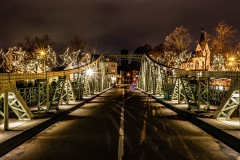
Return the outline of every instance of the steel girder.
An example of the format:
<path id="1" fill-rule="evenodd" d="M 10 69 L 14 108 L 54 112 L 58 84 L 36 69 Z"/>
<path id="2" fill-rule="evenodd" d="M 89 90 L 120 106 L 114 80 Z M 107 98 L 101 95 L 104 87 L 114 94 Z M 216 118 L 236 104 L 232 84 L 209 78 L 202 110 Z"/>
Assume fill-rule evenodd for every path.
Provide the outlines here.
<path id="1" fill-rule="evenodd" d="M 189 77 L 185 76 L 180 76 L 180 78 L 183 89 L 185 96 L 186 101 L 188 105 L 188 109 L 190 109 L 188 110 L 196 108 L 198 109 L 199 108 L 198 104 L 199 105 L 196 98 L 195 94 L 191 86 L 190 82 Z"/>
<path id="2" fill-rule="evenodd" d="M 73 85 L 75 97 L 76 100 L 80 100 L 80 76 L 82 75 L 78 72 L 79 73 L 74 73 L 73 76 L 74 81 L 73 79 Z"/>
<path id="3" fill-rule="evenodd" d="M 37 95 L 38 97 L 37 92 L 38 88 L 36 87 L 32 87 L 30 88 L 20 88 L 19 91 L 24 100 L 25 100 L 27 104 L 31 106 L 31 105 L 35 105 L 37 102 Z"/>
<path id="4" fill-rule="evenodd" d="M 101 90 L 103 90 L 109 87 L 108 84 L 109 86 L 109 84 L 107 73 L 106 69 L 107 71 L 107 69 L 105 65 L 105 63 L 101 62 L 101 71 L 102 75 L 101 73 L 102 81 L 103 89 Z"/>
<path id="5" fill-rule="evenodd" d="M 86 77 L 85 82 L 84 89 L 85 87 L 84 91 L 86 92 L 84 92 L 86 96 L 91 93 L 91 85 L 90 87 L 91 80 L 88 79 L 86 75 L 85 79 Z"/>
<path id="6" fill-rule="evenodd" d="M 27 105 L 26 101 L 23 98 L 20 94 L 20 93 L 17 89 L 15 85 L 17 83 L 14 81 L 3 81 L 0 83 L 4 84 L 4 89 L 2 88 L 0 89 L 1 97 L 1 98 L 4 102 L 6 104 L 5 107 L 8 110 L 7 108 L 10 107 L 17 116 L 19 120 L 32 119 L 33 119 L 34 116 L 31 111 Z M 7 104 L 6 102 L 6 98 L 8 102 Z M 6 113 L 3 114 L 3 115 L 6 116 Z M 2 95 L 5 94 L 5 96 Z M 1 115 L 2 115 L 2 113 L 0 113 Z M 6 117 L 4 117 L 4 118 L 5 119 Z M 6 106 L 7 105 L 9 106 Z"/>
<path id="7" fill-rule="evenodd" d="M 143 61 L 141 62 L 140 75 L 139 81 L 138 84 L 139 82 L 138 88 L 140 88 L 144 90 L 145 90 L 145 86 L 146 84 L 145 81 L 146 83 L 145 75 L 146 77 L 145 70 L 146 72 L 145 65 L 145 61 Z"/>
<path id="8" fill-rule="evenodd" d="M 232 79 L 231 81 L 231 85 L 226 95 L 222 100 L 221 104 L 219 105 L 217 109 L 214 113 L 213 117 L 217 119 L 230 119 L 230 117 L 236 108 L 237 109 L 239 106 L 239 94 L 240 96 L 239 89 L 239 83 L 238 79 Z"/>
<path id="9" fill-rule="evenodd" d="M 218 86 L 210 86 L 209 89 L 210 87 L 209 92 L 209 98 L 212 102 L 216 104 L 220 104 L 222 101 L 222 100 L 226 95 L 229 88 L 230 87 Z"/>
<path id="10" fill-rule="evenodd" d="M 178 103 L 182 103 L 180 102 L 185 101 L 186 104 L 185 94 L 184 96 L 183 89 L 180 78 L 178 77 L 176 77 L 176 78 L 173 91 L 171 98 L 171 100 L 178 100 Z"/>
<path id="11" fill-rule="evenodd" d="M 152 79 L 152 84 L 151 82 L 152 86 L 152 91 L 154 96 L 156 93 L 156 68 L 154 64 L 152 64 L 151 67 L 151 71 L 152 77 L 151 75 Z"/>
<path id="12" fill-rule="evenodd" d="M 8 104 L 9 106 L 18 117 L 19 120 L 30 119 L 32 119 L 34 116 L 27 105 L 25 101 L 22 97 L 19 92 L 14 92 L 16 93 L 10 92 L 8 92 Z"/>
<path id="13" fill-rule="evenodd" d="M 79 91 L 80 95 L 79 96 L 81 101 L 83 99 L 83 95 L 85 92 L 84 88 L 85 89 L 84 85 L 85 83 L 86 71 L 82 71 L 80 77 L 79 81 L 80 79 Z"/>
<path id="14" fill-rule="evenodd" d="M 198 99 L 198 105 L 199 103 L 198 108 L 199 106 L 198 110 L 201 111 L 204 109 L 207 109 L 208 112 L 210 110 L 209 95 L 209 77 L 199 77 L 198 82 L 198 95 L 197 93 Z M 202 104 L 206 106 L 202 107 L 201 106 Z"/>
<path id="15" fill-rule="evenodd" d="M 66 78 L 66 81 L 62 95 L 62 98 L 61 103 L 64 102 L 65 104 L 69 104 L 70 99 L 71 100 L 74 101 L 75 99 L 75 97 L 71 81 L 70 82 L 70 78 L 68 75 Z"/>
<path id="16" fill-rule="evenodd" d="M 101 78 L 99 74 L 100 72 L 100 63 L 98 63 L 94 66 L 96 67 L 95 70 L 97 71 L 96 74 L 96 78 L 94 78 L 94 86 L 95 92 L 100 92 L 101 90 L 100 85 L 101 83 L 100 82 Z"/>
<path id="17" fill-rule="evenodd" d="M 142 62 L 141 61 L 141 66 L 140 75 L 140 79 L 138 80 L 140 80 L 139 84 L 139 88 L 144 89 L 145 87 L 145 79 L 144 74 L 145 76 L 144 71 L 145 71 L 144 64 L 146 63 Z"/>
<path id="18" fill-rule="evenodd" d="M 134 54 L 121 54 L 119 55 L 115 54 L 109 55 L 111 54 L 106 54 L 104 55 L 105 59 L 103 60 L 107 61 L 114 60 L 120 60 L 118 59 L 124 60 L 124 59 L 128 60 L 137 61 L 141 61 L 141 60 L 144 55 Z"/>
<path id="19" fill-rule="evenodd" d="M 152 66 L 151 62 L 148 61 L 147 66 L 147 78 L 146 76 L 147 80 L 147 90 L 148 92 L 152 92 L 153 90 L 152 91 L 153 87 L 153 79 Z"/>
<path id="20" fill-rule="evenodd" d="M 145 67 L 146 71 L 145 69 L 145 76 L 146 74 L 145 78 L 145 82 L 146 84 L 145 89 L 148 93 L 150 90 L 150 85 L 151 77 L 150 79 L 151 75 L 150 77 L 151 73 L 149 70 L 150 69 L 149 64 L 149 63 L 150 62 L 146 61 L 145 65 L 146 69 Z"/>
<path id="21" fill-rule="evenodd" d="M 170 79 L 165 71 L 161 69 L 160 72 L 160 73 L 162 80 L 162 88 L 164 95 L 164 99 L 170 99 L 171 97 L 170 98 L 173 88 L 171 82 L 170 84 Z"/>
<path id="22" fill-rule="evenodd" d="M 1 125 L 4 121 L 4 101 L 5 103 L 4 98 L 4 94 L 1 94 L 0 97 L 0 114 L 3 118 L 2 122 L 1 120 L 0 123 Z M 8 116 L 8 113 L 7 114 Z"/>
<path id="23" fill-rule="evenodd" d="M 47 87 L 46 86 L 48 85 L 46 80 L 38 79 L 37 81 L 37 85 L 38 85 L 37 89 L 38 97 L 37 95 L 38 99 L 38 104 L 37 102 L 38 109 L 38 113 L 42 111 L 44 111 L 46 110 L 41 107 L 41 105 L 47 101 L 47 100 L 46 96 L 47 98 L 46 92 L 47 94 L 46 89 Z"/>
<path id="24" fill-rule="evenodd" d="M 162 86 L 160 72 L 160 68 L 158 65 L 156 68 L 156 94 L 160 95 L 161 97 L 162 91 Z"/>
<path id="25" fill-rule="evenodd" d="M 103 65 L 104 65 L 103 62 L 99 62 L 98 65 L 99 63 L 98 73 L 99 83 L 100 91 L 103 91 L 104 90 L 103 79 L 103 73 L 102 73 L 104 68 Z"/>
<path id="26" fill-rule="evenodd" d="M 66 78 L 66 76 L 59 76 L 58 79 L 53 95 L 52 99 L 49 106 L 49 110 L 54 109 L 58 110 L 59 109 L 59 105 L 61 102 L 62 98 L 62 94 L 64 89 Z"/>

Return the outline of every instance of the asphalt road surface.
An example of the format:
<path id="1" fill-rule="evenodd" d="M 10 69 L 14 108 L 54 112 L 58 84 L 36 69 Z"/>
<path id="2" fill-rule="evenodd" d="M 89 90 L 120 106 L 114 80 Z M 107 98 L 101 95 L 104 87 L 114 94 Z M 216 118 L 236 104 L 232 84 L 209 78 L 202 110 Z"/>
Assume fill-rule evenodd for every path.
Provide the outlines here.
<path id="1" fill-rule="evenodd" d="M 207 160 L 235 160 L 240 159 L 240 154 L 230 148 L 191 123 L 180 117 L 174 112 L 158 103 L 150 97 L 136 90 L 132 91 L 122 88 L 115 88 L 106 92 L 95 99 L 76 110 L 67 116 L 20 146 L 8 153 L 0 159 L 19 160 L 53 160 L 57 159 L 70 160 L 78 159 L 87 160 L 118 160 L 122 159 L 129 160 Z"/>

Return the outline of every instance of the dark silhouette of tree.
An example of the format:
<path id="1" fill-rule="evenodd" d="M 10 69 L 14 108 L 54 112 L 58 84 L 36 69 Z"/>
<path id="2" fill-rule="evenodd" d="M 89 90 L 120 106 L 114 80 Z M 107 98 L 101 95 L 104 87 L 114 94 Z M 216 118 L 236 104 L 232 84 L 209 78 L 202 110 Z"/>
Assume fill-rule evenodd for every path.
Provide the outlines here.
<path id="1" fill-rule="evenodd" d="M 89 53 L 93 51 L 92 47 L 90 47 L 87 43 L 83 41 L 83 39 L 77 36 L 75 36 L 70 42 L 70 51 L 71 51 L 75 52 L 80 50 L 80 53 Z"/>
<path id="2" fill-rule="evenodd" d="M 134 54 L 145 54 L 143 53 L 147 54 L 153 50 L 152 48 L 153 47 L 147 44 L 143 45 L 145 46 L 141 46 L 137 48 L 136 49 L 134 52 Z"/>
<path id="3" fill-rule="evenodd" d="M 47 46 L 52 46 L 53 44 L 52 40 L 50 39 L 48 35 L 44 35 L 43 37 L 37 37 L 36 35 L 36 37 L 32 39 L 30 36 L 27 36 L 23 39 L 25 39 L 25 42 L 21 43 L 20 42 L 18 46 L 22 48 L 24 50 L 32 54 L 36 52 L 37 49 L 45 49 L 49 47 Z"/>
<path id="4" fill-rule="evenodd" d="M 155 60 L 157 60 L 158 57 L 163 57 L 164 53 L 164 44 L 160 44 L 156 46 L 155 46 L 151 52 L 149 52 L 149 55 Z"/>

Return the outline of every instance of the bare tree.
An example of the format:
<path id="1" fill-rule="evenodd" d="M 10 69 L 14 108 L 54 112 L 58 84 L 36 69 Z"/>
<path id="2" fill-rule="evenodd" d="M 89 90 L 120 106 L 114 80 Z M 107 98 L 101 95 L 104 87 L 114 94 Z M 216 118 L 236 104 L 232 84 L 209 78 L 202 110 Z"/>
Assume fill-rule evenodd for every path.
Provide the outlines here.
<path id="1" fill-rule="evenodd" d="M 177 56 L 181 53 L 183 52 L 187 52 L 189 51 L 189 47 L 192 41 L 192 37 L 189 33 L 187 28 L 182 27 L 184 26 L 179 26 L 181 27 L 178 27 L 171 33 L 165 38 L 165 44 L 164 42 L 165 47 L 165 51 L 174 52 Z"/>
<path id="2" fill-rule="evenodd" d="M 181 59 L 181 61 L 183 61 L 183 57 L 181 57 L 178 56 L 187 55 L 192 41 L 192 37 L 189 33 L 187 28 L 182 27 L 184 26 L 179 26 L 181 27 L 178 27 L 171 33 L 165 38 L 164 49 L 165 56 L 164 54 L 164 56 L 167 62 L 165 63 L 169 66 L 175 66 L 175 64 L 178 64 L 179 66 L 179 62 L 174 62 Z M 190 56 L 185 56 L 188 57 Z"/>
<path id="3" fill-rule="evenodd" d="M 34 56 L 37 51 L 37 50 L 42 49 L 46 49 L 49 47 L 47 46 L 52 46 L 53 44 L 52 40 L 50 39 L 48 35 L 44 35 L 43 37 L 37 37 L 36 35 L 36 37 L 32 39 L 30 36 L 27 36 L 23 39 L 25 39 L 25 42 L 21 43 L 18 44 L 18 46 L 22 48 L 25 52 L 26 50 L 26 54 L 28 58 L 33 58 Z"/>
<path id="4" fill-rule="evenodd" d="M 227 24 L 223 21 L 219 23 L 218 23 L 217 27 L 214 28 L 215 34 L 215 35 L 212 40 L 211 46 L 213 55 L 223 54 L 222 55 L 224 56 L 229 52 L 233 51 L 235 47 L 234 46 L 235 41 L 234 43 L 236 33 L 239 32 L 235 29 L 232 29 L 232 26 L 231 26 Z"/>
<path id="5" fill-rule="evenodd" d="M 83 41 L 83 39 L 77 36 L 75 36 L 70 42 L 70 49 L 72 52 L 76 52 L 80 50 L 80 53 L 88 53 L 94 50 L 87 44 L 87 43 Z"/>

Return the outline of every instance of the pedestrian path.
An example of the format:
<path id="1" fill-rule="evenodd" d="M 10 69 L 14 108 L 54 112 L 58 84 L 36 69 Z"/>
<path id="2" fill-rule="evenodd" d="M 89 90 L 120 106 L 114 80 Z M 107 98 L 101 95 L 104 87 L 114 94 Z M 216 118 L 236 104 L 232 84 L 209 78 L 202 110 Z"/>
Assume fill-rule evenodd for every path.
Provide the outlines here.
<path id="1" fill-rule="evenodd" d="M 152 93 L 148 93 L 143 91 L 144 90 L 139 90 L 150 96 L 163 105 L 169 108 L 178 114 L 183 117 L 197 126 L 210 134 L 222 142 L 229 146 L 235 150 L 240 153 L 240 116 L 231 117 L 231 119 L 230 120 L 220 119 L 214 119 L 212 115 L 216 109 L 217 106 L 210 106 L 210 111 L 208 112 L 200 112 L 200 113 L 196 111 L 189 111 L 188 108 L 187 104 L 181 103 L 179 105 L 177 100 L 164 100 L 162 96 L 153 95 Z"/>
<path id="2" fill-rule="evenodd" d="M 34 106 L 30 107 L 31 110 L 34 115 L 34 119 L 32 120 L 18 120 L 17 117 L 11 116 L 9 119 L 9 130 L 5 131 L 4 131 L 3 127 L 4 128 L 3 124 L 0 125 L 0 157 L 32 137 L 42 131 L 56 122 L 63 116 L 68 114 L 73 111 L 77 109 L 81 106 L 108 90 L 108 89 L 105 90 L 101 92 L 97 93 L 93 95 L 88 95 L 81 100 L 77 101 L 72 101 L 68 104 L 62 104 L 59 106 L 59 110 L 50 110 L 48 113 L 43 111 L 42 110 L 39 114 L 38 111 L 37 106 Z M 46 108 L 46 106 L 41 106 L 42 108 Z"/>

